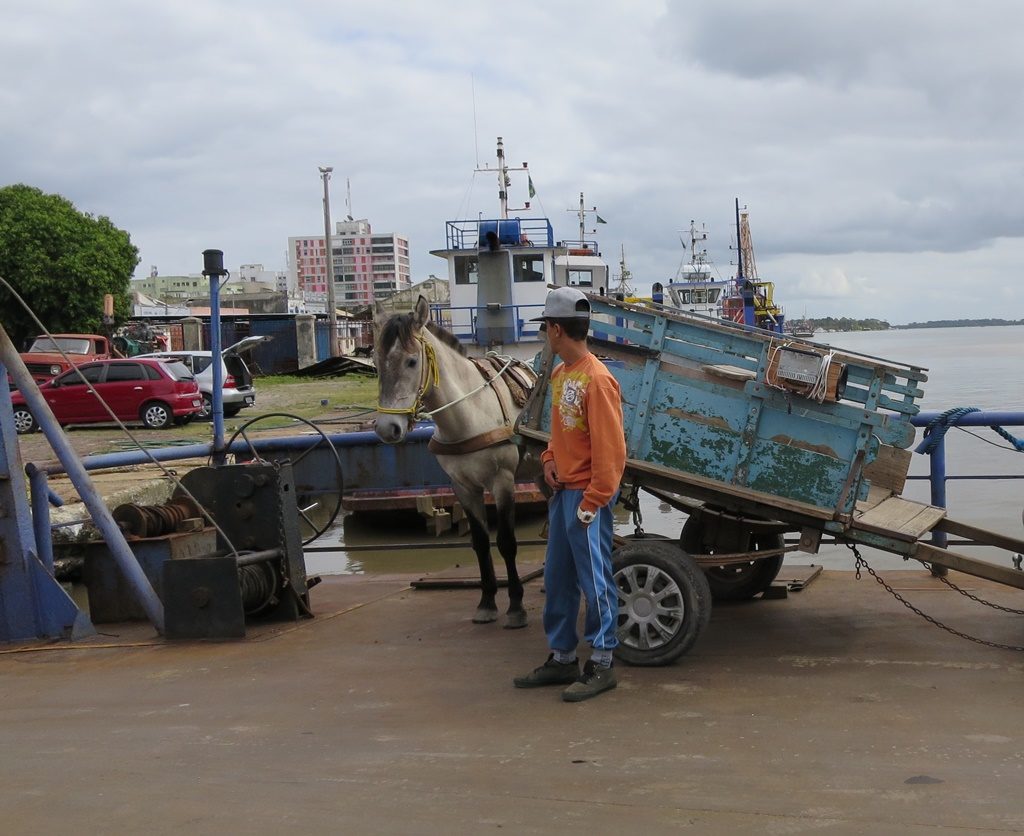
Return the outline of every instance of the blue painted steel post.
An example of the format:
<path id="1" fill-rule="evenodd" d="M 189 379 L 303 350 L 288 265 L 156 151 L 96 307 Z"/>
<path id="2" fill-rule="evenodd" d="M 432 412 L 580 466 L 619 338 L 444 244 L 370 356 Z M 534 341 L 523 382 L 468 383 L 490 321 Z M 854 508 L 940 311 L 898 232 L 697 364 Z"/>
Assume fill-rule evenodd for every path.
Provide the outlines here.
<path id="1" fill-rule="evenodd" d="M 213 446 L 213 460 L 215 464 L 223 464 L 226 458 L 224 453 L 223 370 L 221 359 L 221 345 L 219 289 L 220 278 L 228 274 L 223 265 L 223 252 L 215 249 L 203 250 L 204 264 L 203 275 L 208 276 L 210 283 L 211 315 L 210 324 L 213 390 L 212 396 Z"/>
<path id="2" fill-rule="evenodd" d="M 164 629 L 163 605 L 128 545 L 123 535 L 55 418 L 5 330 L 0 325 L 0 363 L 7 367 L 12 380 L 23 396 L 30 411 L 36 420 L 90 513 L 93 520 L 107 544 L 111 554 L 154 627 L 162 634 Z"/>
<path id="3" fill-rule="evenodd" d="M 37 554 L 49 573 L 53 576 L 54 570 L 54 560 L 49 510 L 50 494 L 48 483 L 48 476 L 45 470 L 30 467 L 25 470 L 28 472 L 31 490 L 31 500 L 33 527 L 35 535 Z"/>
<path id="4" fill-rule="evenodd" d="M 935 507 L 947 508 L 946 483 L 946 465 L 945 442 L 943 437 L 930 455 L 930 503 Z M 941 548 L 946 548 L 948 538 L 945 532 L 933 530 L 931 539 L 934 546 Z"/>

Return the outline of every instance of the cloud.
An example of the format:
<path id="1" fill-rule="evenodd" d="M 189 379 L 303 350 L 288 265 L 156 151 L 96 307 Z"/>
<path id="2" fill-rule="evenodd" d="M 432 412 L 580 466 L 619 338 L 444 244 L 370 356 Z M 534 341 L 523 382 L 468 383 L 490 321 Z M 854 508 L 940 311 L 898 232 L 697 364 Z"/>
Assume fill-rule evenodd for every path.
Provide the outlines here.
<path id="1" fill-rule="evenodd" d="M 322 230 L 320 165 L 333 165 L 332 206 L 341 218 L 350 179 L 353 214 L 410 237 L 414 278 L 443 272 L 444 264 L 427 253 L 442 244 L 445 220 L 496 213 L 495 176 L 471 170 L 493 159 L 495 138 L 502 135 L 511 162 L 529 161 L 538 195 L 533 205 L 551 217 L 558 238 L 574 237 L 579 194 L 609 222 L 599 233 L 608 260 L 617 261 L 621 245 L 639 288 L 673 277 L 684 254 L 678 237 L 692 219 L 709 225 L 709 251 L 724 275 L 730 272 L 735 197 L 748 207 L 761 271 L 777 266 L 780 300 L 824 301 L 895 321 L 956 313 L 965 282 L 1014 272 L 1024 217 L 1021 86 L 1024 56 L 1016 44 L 1016 5 L 1006 1 L 827 4 L 792 0 L 773 2 L 552 4 L 526 0 L 507 10 L 460 0 L 437 4 L 207 0 L 166 5 L 110 0 L 97 8 L 68 0 L 41 0 L 7 9 L 0 35 L 0 106 L 9 117 L 0 138 L 0 184 L 24 182 L 65 195 L 84 211 L 107 215 L 130 233 L 143 254 L 139 274 L 197 272 L 205 247 L 222 248 L 228 262 L 283 267 L 287 237 Z M 967 308 L 1024 316 L 1024 301 L 980 292 Z M 513 182 L 512 201 L 527 200 L 525 182 Z"/>

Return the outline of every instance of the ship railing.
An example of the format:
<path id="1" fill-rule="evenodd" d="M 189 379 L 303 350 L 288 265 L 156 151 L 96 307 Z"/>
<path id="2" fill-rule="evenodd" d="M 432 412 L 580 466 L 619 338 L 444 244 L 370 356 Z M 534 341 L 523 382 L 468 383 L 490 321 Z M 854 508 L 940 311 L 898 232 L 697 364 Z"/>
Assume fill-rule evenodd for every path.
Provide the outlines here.
<path id="1" fill-rule="evenodd" d="M 432 305 L 431 310 L 431 319 L 445 328 L 463 343 L 478 344 L 477 326 L 481 312 L 491 310 L 486 306 L 460 306 Z M 540 315 L 543 310 L 543 304 L 520 304 L 505 307 L 512 308 L 513 317 L 515 341 L 528 340 L 540 340 L 540 323 L 528 321 Z"/>
<path id="2" fill-rule="evenodd" d="M 452 220 L 446 222 L 446 249 L 451 250 L 479 250 L 481 246 L 481 229 L 494 228 L 504 230 L 517 227 L 517 234 L 514 241 L 507 238 L 502 241 L 502 245 L 510 248 L 527 247 L 554 247 L 553 229 L 548 218 L 511 218 L 501 220 L 495 219 L 478 219 Z"/>
<path id="3" fill-rule="evenodd" d="M 930 504 L 937 507 L 947 508 L 946 482 L 956 480 L 1007 480 L 1024 479 L 1024 473 L 1014 474 L 948 474 L 944 433 L 938 438 L 929 454 L 929 475 L 909 475 L 907 479 L 928 480 L 930 485 Z M 977 411 L 953 416 L 938 412 L 922 412 L 911 418 L 912 426 L 925 428 L 940 420 L 950 427 L 1015 427 L 1024 426 L 1024 412 L 1010 411 Z M 937 547 L 945 548 L 948 542 L 947 533 L 933 530 L 930 541 Z"/>

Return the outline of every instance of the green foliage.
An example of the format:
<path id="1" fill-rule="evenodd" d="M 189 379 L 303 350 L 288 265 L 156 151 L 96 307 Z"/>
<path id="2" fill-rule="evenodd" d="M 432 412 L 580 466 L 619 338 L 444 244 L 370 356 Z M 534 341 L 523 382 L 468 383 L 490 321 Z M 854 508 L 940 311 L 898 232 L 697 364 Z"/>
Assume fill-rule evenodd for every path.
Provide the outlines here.
<path id="1" fill-rule="evenodd" d="M 128 233 L 119 229 L 105 216 L 96 217 L 78 211 L 70 201 L 56 194 L 45 194 L 37 188 L 19 184 L 0 188 L 0 274 L 24 299 L 50 332 L 104 333 L 102 322 L 104 293 L 113 294 L 115 304 L 115 319 L 122 322 L 130 313 L 129 281 L 139 260 L 137 248 L 132 244 Z M 16 345 L 37 334 L 38 327 L 4 287 L 0 286 L 0 308 L 3 325 Z"/>
<path id="2" fill-rule="evenodd" d="M 895 327 L 907 329 L 960 327 L 993 326 L 1011 326 L 1024 324 L 1024 320 L 1008 320 L 996 318 L 988 318 L 984 319 L 969 319 L 943 320 L 920 322 L 914 322 Z"/>
<path id="3" fill-rule="evenodd" d="M 864 319 L 853 319 L 846 317 L 821 317 L 807 320 L 817 330 L 842 332 L 851 331 L 868 331 L 887 330 L 892 326 L 886 321 L 872 318 Z"/>

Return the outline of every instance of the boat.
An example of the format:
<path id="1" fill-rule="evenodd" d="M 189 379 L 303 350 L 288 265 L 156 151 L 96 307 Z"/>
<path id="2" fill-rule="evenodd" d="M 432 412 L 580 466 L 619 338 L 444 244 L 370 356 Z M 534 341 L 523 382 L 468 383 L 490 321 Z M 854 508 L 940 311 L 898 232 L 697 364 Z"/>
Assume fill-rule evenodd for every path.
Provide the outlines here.
<path id="1" fill-rule="evenodd" d="M 728 279 L 714 278 L 714 266 L 703 247 L 697 247 L 708 239 L 704 227 L 698 230 L 695 222 L 691 220 L 690 235 L 690 261 L 680 267 L 675 278 L 666 285 L 656 282 L 652 287 L 652 300 L 669 308 L 731 321 L 780 333 L 785 333 L 785 318 L 783 310 L 774 300 L 774 282 L 761 280 L 758 276 L 749 225 L 749 214 L 745 209 L 741 211 L 737 198 L 735 205 L 737 240 L 737 269 L 735 277 Z"/>
<path id="2" fill-rule="evenodd" d="M 497 164 L 475 170 L 496 175 L 498 184 L 499 211 L 497 217 L 446 221 L 445 246 L 430 253 L 447 261 L 450 296 L 449 304 L 431 306 L 437 321 L 457 337 L 471 355 L 493 351 L 531 358 L 540 348 L 543 340 L 538 323 L 529 321 L 541 312 L 547 293 L 552 287 L 570 285 L 587 292 L 607 293 L 609 272 L 595 240 L 587 238 L 586 226 L 589 214 L 602 224 L 595 207 L 586 208 L 582 192 L 576 212 L 579 219 L 579 238 L 572 240 L 556 240 L 550 219 L 526 214 L 532 212 L 528 200 L 521 207 L 509 208 L 509 191 L 512 173 L 526 173 L 530 198 L 535 194 L 527 163 L 513 167 L 506 160 L 502 137 L 497 138 Z"/>
<path id="3" fill-rule="evenodd" d="M 814 337 L 816 333 L 816 329 L 813 323 L 805 317 L 803 319 L 790 322 L 786 332 L 793 336 L 802 339 L 810 339 Z"/>

